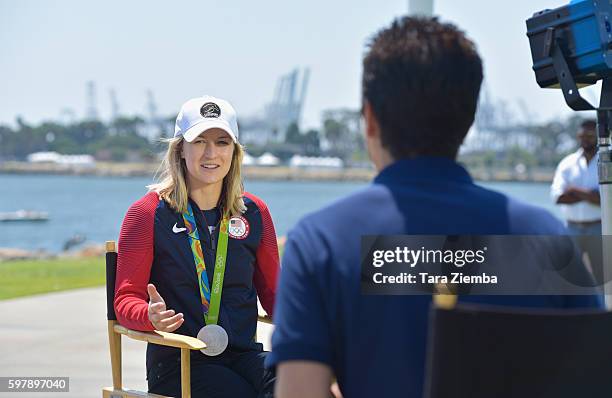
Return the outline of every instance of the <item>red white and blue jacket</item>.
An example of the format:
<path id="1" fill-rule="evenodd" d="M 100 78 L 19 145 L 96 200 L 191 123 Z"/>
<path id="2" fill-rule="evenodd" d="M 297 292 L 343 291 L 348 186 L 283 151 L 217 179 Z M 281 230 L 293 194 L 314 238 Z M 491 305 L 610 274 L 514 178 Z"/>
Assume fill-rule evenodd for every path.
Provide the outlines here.
<path id="1" fill-rule="evenodd" d="M 187 232 L 183 230 L 184 222 L 181 214 L 174 211 L 154 192 L 150 192 L 131 206 L 124 219 L 120 232 L 114 304 L 118 321 L 128 328 L 150 332 L 155 329 L 148 318 L 148 302 L 147 283 L 153 283 L 164 300 L 167 308 L 183 313 L 185 321 L 176 332 L 194 337 L 205 324 L 201 308 L 201 302 L 196 270 Z M 229 348 L 236 350 L 261 350 L 263 346 L 255 341 L 257 321 L 257 296 L 268 315 L 272 316 L 279 268 L 279 258 L 275 229 L 267 206 L 260 198 L 245 192 L 244 201 L 247 209 L 238 222 L 242 228 L 238 234 L 229 234 L 227 258 L 218 324 L 228 332 Z M 210 235 L 204 215 L 194 202 L 190 201 L 198 228 L 209 281 L 213 278 L 218 228 Z M 149 344 L 147 351 L 147 368 L 156 363 L 179 355 L 178 349 Z"/>

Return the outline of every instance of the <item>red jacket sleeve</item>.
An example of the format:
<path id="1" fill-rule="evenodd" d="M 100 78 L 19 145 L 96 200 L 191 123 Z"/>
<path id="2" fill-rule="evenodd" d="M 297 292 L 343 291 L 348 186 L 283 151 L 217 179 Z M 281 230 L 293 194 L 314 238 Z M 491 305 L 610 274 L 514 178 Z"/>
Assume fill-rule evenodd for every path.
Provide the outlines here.
<path id="1" fill-rule="evenodd" d="M 148 300 L 147 285 L 149 281 L 154 249 L 154 224 L 155 210 L 159 200 L 156 193 L 152 192 L 133 204 L 128 210 L 121 227 L 118 245 L 118 254 L 114 304 L 117 317 L 120 324 L 131 329 L 146 331 L 155 330 L 148 318 Z"/>
<path id="2" fill-rule="evenodd" d="M 256 266 L 254 276 L 254 284 L 261 303 L 264 309 L 269 316 L 273 316 L 274 309 L 274 305 L 276 294 L 280 260 L 276 234 L 273 222 L 267 205 L 259 198 L 249 193 L 244 195 L 253 200 L 259 209 L 262 220 L 262 234 L 259 246 L 256 253 Z"/>

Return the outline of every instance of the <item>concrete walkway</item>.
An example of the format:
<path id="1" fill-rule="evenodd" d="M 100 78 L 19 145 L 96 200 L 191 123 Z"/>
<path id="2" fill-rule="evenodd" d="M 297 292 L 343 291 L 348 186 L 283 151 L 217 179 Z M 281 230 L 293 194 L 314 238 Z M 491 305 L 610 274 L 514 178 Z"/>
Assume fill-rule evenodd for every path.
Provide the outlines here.
<path id="1" fill-rule="evenodd" d="M 86 398 L 101 397 L 101 388 L 112 384 L 106 320 L 105 288 L 89 288 L 1 301 L 0 302 L 0 313 L 2 317 L 0 324 L 0 376 L 6 377 L 61 376 L 70 378 L 70 393 L 0 393 L 0 397 L 73 397 Z M 145 352 L 146 344 L 123 337 L 123 385 L 127 388 L 146 391 Z M 258 339 L 269 351 L 272 326 L 260 323 L 258 327 Z"/>

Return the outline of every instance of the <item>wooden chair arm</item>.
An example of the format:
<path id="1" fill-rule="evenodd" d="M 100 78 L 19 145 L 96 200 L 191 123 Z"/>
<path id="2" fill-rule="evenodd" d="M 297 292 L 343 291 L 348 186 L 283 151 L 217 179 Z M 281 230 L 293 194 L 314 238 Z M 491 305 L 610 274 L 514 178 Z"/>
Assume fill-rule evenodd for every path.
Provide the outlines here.
<path id="1" fill-rule="evenodd" d="M 129 337 L 133 339 L 137 340 L 160 345 L 193 350 L 198 350 L 206 348 L 206 344 L 199 339 L 189 336 L 173 333 L 163 332 L 159 331 L 147 332 L 132 330 L 118 324 L 114 325 L 114 331 L 118 333 Z"/>
<path id="2" fill-rule="evenodd" d="M 267 315 L 263 316 L 264 315 L 258 315 L 258 321 L 261 322 L 269 324 L 273 324 L 273 321 L 271 317 Z"/>
<path id="3" fill-rule="evenodd" d="M 160 345 L 193 350 L 199 350 L 206 347 L 205 343 L 198 339 L 193 337 L 174 333 L 162 332 L 161 331 L 145 332 L 129 329 L 119 324 L 115 324 L 113 328 L 115 332 L 137 340 Z M 264 323 L 273 324 L 272 318 L 266 315 L 267 316 L 258 315 L 258 321 Z"/>

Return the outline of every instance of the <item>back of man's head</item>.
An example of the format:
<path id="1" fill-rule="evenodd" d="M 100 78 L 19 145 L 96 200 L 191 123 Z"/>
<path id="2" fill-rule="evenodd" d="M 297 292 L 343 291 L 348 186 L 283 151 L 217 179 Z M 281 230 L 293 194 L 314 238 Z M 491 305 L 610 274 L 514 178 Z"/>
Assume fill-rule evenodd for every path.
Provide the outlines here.
<path id="1" fill-rule="evenodd" d="M 460 146 L 474 120 L 483 73 L 481 60 L 472 41 L 453 25 L 439 22 L 434 18 L 404 17 L 393 22 L 390 27 L 380 31 L 373 37 L 363 61 L 363 76 L 362 83 L 363 99 L 369 103 L 380 127 L 382 144 L 395 159 L 425 155 L 455 157 Z"/>

